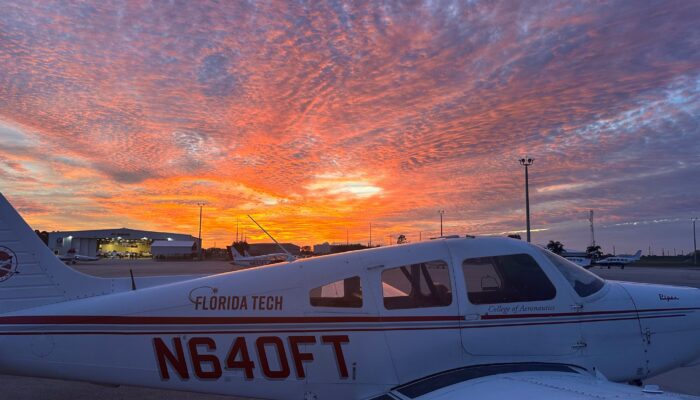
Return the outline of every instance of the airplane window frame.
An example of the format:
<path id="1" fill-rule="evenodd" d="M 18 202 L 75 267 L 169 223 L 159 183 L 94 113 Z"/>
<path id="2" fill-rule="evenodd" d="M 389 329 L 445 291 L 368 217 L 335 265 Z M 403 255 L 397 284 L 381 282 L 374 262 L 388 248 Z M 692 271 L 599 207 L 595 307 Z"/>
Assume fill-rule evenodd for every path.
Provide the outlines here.
<path id="1" fill-rule="evenodd" d="M 470 303 L 477 306 L 498 304 L 539 302 L 555 300 L 557 294 L 557 288 L 545 271 L 533 256 L 527 253 L 518 253 L 492 256 L 466 258 L 462 262 L 461 266 L 467 298 Z M 469 262 L 486 261 L 491 260 L 491 266 L 498 276 L 499 282 L 498 290 L 491 289 L 478 292 L 470 290 L 470 275 L 465 269 Z M 521 257 L 521 262 L 528 261 L 522 265 L 529 266 L 529 272 L 525 273 L 523 268 L 513 269 L 513 265 L 505 264 L 501 262 L 493 263 L 497 259 L 510 259 L 510 263 L 518 263 L 517 257 Z M 528 285 L 523 283 L 522 277 L 533 278 L 533 272 L 538 275 L 535 280 L 530 280 Z M 508 268 L 509 278 L 499 268 Z M 533 288 L 529 285 L 539 280 L 538 286 Z"/>
<path id="2" fill-rule="evenodd" d="M 543 254 L 554 266 L 567 282 L 581 298 L 588 298 L 601 291 L 605 286 L 605 280 L 582 267 L 546 249 L 539 249 Z M 587 283 L 583 281 L 583 278 L 589 278 L 592 280 Z"/>
<path id="3" fill-rule="evenodd" d="M 362 278 L 358 275 L 337 280 L 315 287 L 309 290 L 309 303 L 312 308 L 328 308 L 351 309 L 362 309 L 364 306 L 364 297 L 362 287 Z M 329 288 L 342 283 L 343 292 L 343 296 L 323 296 L 323 289 L 329 286 Z M 352 284 L 348 285 L 348 281 L 352 281 L 356 280 L 356 287 L 359 288 L 359 292 L 351 292 L 351 294 L 359 295 L 359 297 L 354 297 L 347 295 L 348 288 L 353 286 Z M 314 296 L 314 291 L 318 291 L 320 291 L 320 296 Z"/>
<path id="4" fill-rule="evenodd" d="M 385 310 L 390 311 L 429 308 L 442 308 L 452 306 L 454 302 L 454 288 L 449 262 L 441 259 L 436 259 L 417 263 L 385 268 L 381 272 L 380 276 L 382 295 L 382 303 Z M 398 288 L 385 279 L 387 274 L 398 270 L 408 280 L 402 283 L 410 285 L 409 293 Z M 436 281 L 435 277 L 428 272 L 428 266 L 435 263 L 440 263 L 447 275 L 446 282 Z M 387 292 L 395 290 L 407 295 L 404 296 L 387 296 Z M 430 277 L 430 281 L 426 280 L 426 275 Z"/>

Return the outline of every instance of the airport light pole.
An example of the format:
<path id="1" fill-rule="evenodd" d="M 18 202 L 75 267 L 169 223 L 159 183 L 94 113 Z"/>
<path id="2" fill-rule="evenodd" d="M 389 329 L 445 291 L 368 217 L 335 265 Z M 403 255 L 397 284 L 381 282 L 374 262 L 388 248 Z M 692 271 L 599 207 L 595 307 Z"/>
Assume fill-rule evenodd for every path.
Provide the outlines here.
<path id="1" fill-rule="evenodd" d="M 443 235 L 443 216 L 445 211 L 443 210 L 439 210 L 438 212 L 440 216 L 440 237 L 444 236 Z"/>
<path id="2" fill-rule="evenodd" d="M 520 165 L 525 167 L 525 184 L 526 206 L 526 218 L 527 238 L 527 242 L 530 243 L 531 241 L 531 232 L 530 217 L 529 194 L 529 182 L 528 167 L 532 165 L 535 159 L 527 157 L 519 159 Z"/>
<path id="3" fill-rule="evenodd" d="M 691 219 L 693 223 L 693 231 L 694 247 L 694 251 L 693 256 L 694 264 L 697 264 L 697 251 L 696 232 L 696 222 L 698 219 L 698 217 L 694 217 Z"/>
<path id="4" fill-rule="evenodd" d="M 206 204 L 203 202 L 198 202 L 197 204 L 199 207 L 199 234 L 198 238 L 199 244 L 199 259 L 201 262 L 202 258 L 202 212 L 203 206 Z"/>
<path id="5" fill-rule="evenodd" d="M 371 248 L 372 246 L 372 224 L 370 221 L 369 226 L 369 240 L 368 247 Z"/>

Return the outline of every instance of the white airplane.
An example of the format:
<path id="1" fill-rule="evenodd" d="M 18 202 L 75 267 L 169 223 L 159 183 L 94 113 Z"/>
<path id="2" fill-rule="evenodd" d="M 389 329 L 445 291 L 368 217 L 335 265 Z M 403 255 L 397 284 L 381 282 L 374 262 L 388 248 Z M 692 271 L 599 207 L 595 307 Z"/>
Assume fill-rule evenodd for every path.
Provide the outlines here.
<path id="1" fill-rule="evenodd" d="M 78 254 L 76 253 L 75 249 L 69 249 L 65 255 L 56 255 L 60 260 L 66 263 L 75 264 L 79 261 L 84 262 L 92 262 L 100 260 L 100 257 L 94 256 L 89 256 Z"/>
<path id="2" fill-rule="evenodd" d="M 628 264 L 640 260 L 642 252 L 643 251 L 639 250 L 633 255 L 622 255 L 609 257 L 596 261 L 596 265 L 603 266 L 607 266 L 609 270 L 611 266 L 619 266 L 623 269 Z"/>
<path id="3" fill-rule="evenodd" d="M 305 399 L 439 400 L 524 398 L 673 399 L 691 397 L 661 393 L 657 386 L 639 387 L 615 382 L 637 382 L 680 366 L 694 364 L 700 357 L 700 289 L 608 281 L 529 243 L 502 238 L 456 238 L 369 249 L 196 278 L 106 279 L 80 274 L 58 260 L 0 194 L 0 373 L 92 382 L 109 385 L 129 385 L 267 399 Z"/>
<path id="4" fill-rule="evenodd" d="M 231 264 L 248 267 L 253 266 L 260 266 L 277 263 L 288 261 L 290 261 L 288 253 L 275 253 L 257 256 L 251 256 L 248 254 L 242 255 L 231 245 L 231 254 L 233 261 Z"/>
<path id="5" fill-rule="evenodd" d="M 248 217 L 267 235 L 272 239 L 283 252 L 281 253 L 274 253 L 257 256 L 250 256 L 245 250 L 245 255 L 241 255 L 232 244 L 231 248 L 231 255 L 233 260 L 232 264 L 240 266 L 260 266 L 288 261 L 293 261 L 298 259 L 288 251 L 267 231 L 254 219 L 249 214 Z"/>
<path id="6" fill-rule="evenodd" d="M 579 251 L 575 251 L 564 249 L 560 256 L 576 264 L 577 265 L 587 269 L 591 267 L 591 258 L 583 256 L 584 252 Z M 540 246 L 544 249 L 548 248 L 545 246 Z"/>
<path id="7" fill-rule="evenodd" d="M 586 257 L 570 256 L 563 256 L 563 257 L 579 266 L 580 266 L 587 269 L 591 267 L 591 259 Z"/>

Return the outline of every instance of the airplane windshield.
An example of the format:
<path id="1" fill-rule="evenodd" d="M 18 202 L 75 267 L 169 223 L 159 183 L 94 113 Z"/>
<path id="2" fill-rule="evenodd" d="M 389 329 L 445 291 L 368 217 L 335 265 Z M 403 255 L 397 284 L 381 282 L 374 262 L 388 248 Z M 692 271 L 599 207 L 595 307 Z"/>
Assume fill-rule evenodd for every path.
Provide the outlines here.
<path id="1" fill-rule="evenodd" d="M 596 275 L 564 258 L 544 249 L 539 249 L 554 265 L 563 275 L 580 297 L 587 297 L 599 291 L 604 285 L 604 281 Z"/>

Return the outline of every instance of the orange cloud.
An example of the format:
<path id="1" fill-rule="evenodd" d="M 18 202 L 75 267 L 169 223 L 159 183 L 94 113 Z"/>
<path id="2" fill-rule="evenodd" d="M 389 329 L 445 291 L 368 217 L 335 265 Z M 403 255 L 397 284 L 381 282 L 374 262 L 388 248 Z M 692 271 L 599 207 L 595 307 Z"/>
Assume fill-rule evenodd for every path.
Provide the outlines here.
<path id="1" fill-rule="evenodd" d="M 697 211 L 698 186 L 687 184 L 699 173 L 700 45 L 696 35 L 697 7 L 688 2 L 649 4 L 603 4 L 476 2 L 433 5 L 334 3 L 226 3 L 188 2 L 154 8 L 145 3 L 33 4 L 9 1 L 3 6 L 0 48 L 0 185 L 36 227 L 48 230 L 118 226 L 197 233 L 198 202 L 205 202 L 204 242 L 221 246 L 232 240 L 237 219 L 252 240 L 267 240 L 244 216 L 253 213 L 276 237 L 305 244 L 327 241 L 368 241 L 370 222 L 377 241 L 389 242 L 404 233 L 413 241 L 439 234 L 437 209 L 445 209 L 447 233 L 497 234 L 523 229 L 523 172 L 515 160 L 527 152 L 536 158 L 531 173 L 535 241 L 564 237 L 585 245 L 585 212 L 593 208 L 607 221 L 673 218 Z"/>

